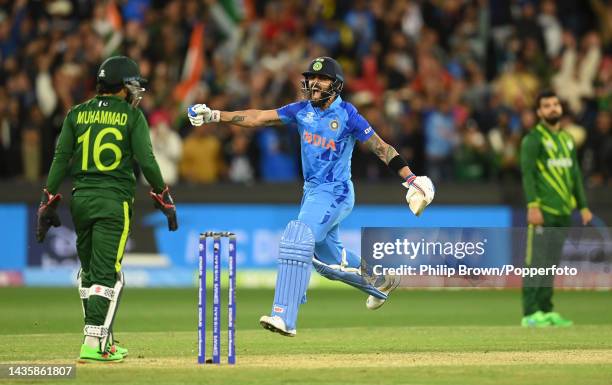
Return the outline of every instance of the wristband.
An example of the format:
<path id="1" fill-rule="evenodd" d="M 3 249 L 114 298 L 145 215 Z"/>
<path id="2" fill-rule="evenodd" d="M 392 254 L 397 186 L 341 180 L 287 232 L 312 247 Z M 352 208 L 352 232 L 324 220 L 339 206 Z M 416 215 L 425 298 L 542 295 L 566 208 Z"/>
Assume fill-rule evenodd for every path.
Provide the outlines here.
<path id="1" fill-rule="evenodd" d="M 220 111 L 218 110 L 211 110 L 211 113 L 210 122 L 219 122 L 220 120 Z"/>
<path id="2" fill-rule="evenodd" d="M 397 173 L 404 167 L 408 166 L 406 162 L 400 155 L 396 155 L 396 156 L 392 158 L 388 164 L 388 167 Z"/>
<path id="3" fill-rule="evenodd" d="M 411 186 L 416 178 L 416 177 L 417 176 L 412 173 L 407 176 L 405 181 L 408 186 Z"/>

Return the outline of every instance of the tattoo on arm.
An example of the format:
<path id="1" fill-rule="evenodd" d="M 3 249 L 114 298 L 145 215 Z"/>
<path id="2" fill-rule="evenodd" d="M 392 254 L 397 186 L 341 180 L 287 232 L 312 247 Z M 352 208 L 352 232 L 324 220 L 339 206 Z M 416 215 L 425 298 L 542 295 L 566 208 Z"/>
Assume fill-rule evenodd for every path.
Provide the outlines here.
<path id="1" fill-rule="evenodd" d="M 372 137 L 365 142 L 370 150 L 378 156 L 384 163 L 388 165 L 392 158 L 398 155 L 398 153 L 393 146 L 390 145 L 385 142 L 375 133 Z"/>
<path id="2" fill-rule="evenodd" d="M 282 125 L 282 121 L 278 116 L 275 110 L 245 110 L 241 111 L 236 111 L 230 112 L 220 111 L 220 121 L 248 128 L 256 128 L 264 126 Z"/>

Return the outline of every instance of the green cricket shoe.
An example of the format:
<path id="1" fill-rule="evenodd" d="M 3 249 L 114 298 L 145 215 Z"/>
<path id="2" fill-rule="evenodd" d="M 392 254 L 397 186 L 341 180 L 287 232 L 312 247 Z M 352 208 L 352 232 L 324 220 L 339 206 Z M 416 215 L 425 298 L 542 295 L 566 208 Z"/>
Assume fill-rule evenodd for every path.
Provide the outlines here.
<path id="1" fill-rule="evenodd" d="M 80 363 L 97 362 L 110 362 L 108 363 L 120 362 L 123 360 L 123 356 L 121 354 L 109 352 L 100 352 L 97 348 L 93 348 L 85 344 L 82 344 L 78 361 Z"/>
<path id="2" fill-rule="evenodd" d="M 124 358 L 128 356 L 128 349 L 122 347 L 117 344 L 112 344 L 114 345 L 109 346 L 109 351 L 112 353 L 121 355 Z"/>
<path id="3" fill-rule="evenodd" d="M 521 326 L 524 327 L 539 327 L 537 328 L 553 326 L 548 317 L 542 311 L 538 311 L 530 315 L 522 317 Z"/>
<path id="4" fill-rule="evenodd" d="M 573 326 L 573 321 L 567 319 L 561 316 L 559 313 L 555 312 L 548 312 L 543 314 L 545 315 L 545 316 L 552 325 L 552 326 L 561 327 L 568 327 Z"/>

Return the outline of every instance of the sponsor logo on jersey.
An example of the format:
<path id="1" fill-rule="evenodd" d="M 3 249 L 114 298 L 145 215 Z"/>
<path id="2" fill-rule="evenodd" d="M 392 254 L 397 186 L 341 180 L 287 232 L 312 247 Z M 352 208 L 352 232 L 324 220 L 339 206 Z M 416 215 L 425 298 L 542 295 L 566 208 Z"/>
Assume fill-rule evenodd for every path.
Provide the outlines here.
<path id="1" fill-rule="evenodd" d="M 567 158 L 566 157 L 562 158 L 557 158 L 555 159 L 551 158 L 547 160 L 547 166 L 550 168 L 555 167 L 564 168 L 568 168 L 572 167 L 573 163 L 571 158 Z"/>
<path id="2" fill-rule="evenodd" d="M 313 123 L 314 119 L 314 112 L 307 112 L 305 118 L 302 120 L 306 123 Z"/>
<path id="3" fill-rule="evenodd" d="M 336 145 L 334 139 L 329 139 L 317 134 L 313 134 L 308 131 L 304 130 L 303 138 L 305 143 L 318 147 L 325 149 L 330 149 L 336 152 Z"/>

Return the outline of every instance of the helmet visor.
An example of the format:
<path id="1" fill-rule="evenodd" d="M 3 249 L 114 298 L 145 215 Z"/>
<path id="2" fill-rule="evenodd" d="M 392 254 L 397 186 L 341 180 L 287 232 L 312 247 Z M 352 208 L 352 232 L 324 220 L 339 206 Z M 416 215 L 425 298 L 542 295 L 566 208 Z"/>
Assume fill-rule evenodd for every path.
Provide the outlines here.
<path id="1" fill-rule="evenodd" d="M 128 91 L 128 94 L 126 99 L 133 107 L 137 107 L 141 100 L 146 89 L 140 84 L 143 79 L 132 79 L 124 81 L 124 85 Z"/>

